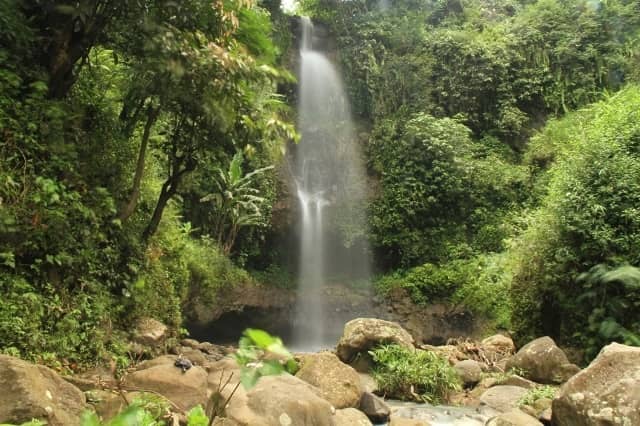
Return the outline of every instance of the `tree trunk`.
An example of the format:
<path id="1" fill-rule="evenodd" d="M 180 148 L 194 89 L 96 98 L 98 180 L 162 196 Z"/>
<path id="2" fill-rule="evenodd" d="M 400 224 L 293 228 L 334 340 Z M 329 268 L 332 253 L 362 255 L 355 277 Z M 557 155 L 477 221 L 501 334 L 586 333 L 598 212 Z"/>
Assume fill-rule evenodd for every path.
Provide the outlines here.
<path id="1" fill-rule="evenodd" d="M 90 13 L 82 19 L 72 13 L 58 9 L 59 2 L 49 2 L 44 5 L 37 1 L 25 2 L 24 9 L 25 14 L 37 27 L 41 28 L 39 36 L 42 47 L 41 54 L 37 61 L 48 71 L 49 97 L 57 99 L 65 97 L 77 79 L 77 71 L 76 66 L 80 60 L 82 65 L 89 52 L 103 32 L 117 10 L 116 5 L 112 0 L 84 0 L 82 6 L 85 10 L 92 9 Z"/>
<path id="2" fill-rule="evenodd" d="M 159 198 L 150 221 L 143 233 L 142 237 L 144 242 L 148 241 L 151 236 L 155 234 L 159 225 L 164 210 L 168 202 L 174 194 L 175 194 L 176 190 L 174 190 L 170 180 L 167 180 L 163 185 Z"/>
<path id="3" fill-rule="evenodd" d="M 163 212 L 168 202 L 177 192 L 179 184 L 183 176 L 187 173 L 194 170 L 196 165 L 195 161 L 188 161 L 184 169 L 179 169 L 179 167 L 175 167 L 174 170 L 179 170 L 179 171 L 169 176 L 163 185 L 159 198 L 150 221 L 143 233 L 142 237 L 145 242 L 149 240 L 150 237 L 154 235 L 157 230 L 163 214 Z"/>
<path id="4" fill-rule="evenodd" d="M 159 114 L 159 108 L 154 108 L 150 105 L 147 111 L 147 118 L 141 142 L 131 193 L 129 199 L 122 208 L 118 215 L 118 219 L 124 221 L 132 215 L 137 205 L 140 193 L 140 187 L 144 172 L 147 148 L 151 130 Z"/>

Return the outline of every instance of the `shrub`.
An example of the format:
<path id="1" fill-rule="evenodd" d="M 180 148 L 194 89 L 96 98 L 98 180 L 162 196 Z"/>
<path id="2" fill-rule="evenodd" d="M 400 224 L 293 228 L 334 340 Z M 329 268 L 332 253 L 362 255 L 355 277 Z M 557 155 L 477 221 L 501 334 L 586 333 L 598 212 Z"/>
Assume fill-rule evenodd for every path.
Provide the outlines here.
<path id="1" fill-rule="evenodd" d="M 605 343 L 599 332 L 600 325 L 605 325 L 606 316 L 593 316 L 593 309 L 605 307 L 605 312 L 614 312 L 612 302 L 630 297 L 627 303 L 634 299 L 630 288 L 616 290 L 618 297 L 601 298 L 602 307 L 586 302 L 583 297 L 593 290 L 589 280 L 578 280 L 579 275 L 599 264 L 614 266 L 626 264 L 640 265 L 638 247 L 640 243 L 640 113 L 640 88 L 631 86 L 607 100 L 596 104 L 580 114 L 592 119 L 586 121 L 574 116 L 569 118 L 574 125 L 571 130 L 562 128 L 564 143 L 548 173 L 549 188 L 540 206 L 525 219 L 529 225 L 525 232 L 517 239 L 510 253 L 514 267 L 511 295 L 513 306 L 513 323 L 517 339 L 522 342 L 541 334 L 551 335 L 562 343 L 586 346 Z M 627 324 L 638 324 L 638 309 L 630 309 L 622 315 Z M 563 127 L 555 123 L 549 130 L 554 131 Z M 620 339 L 609 332 L 609 339 Z"/>
<path id="2" fill-rule="evenodd" d="M 533 405 L 537 400 L 545 398 L 548 399 L 553 399 L 560 388 L 548 385 L 539 385 L 533 387 L 528 390 L 526 394 L 521 397 L 518 402 L 518 406 L 529 405 Z"/>
<path id="3" fill-rule="evenodd" d="M 431 403 L 439 403 L 446 400 L 450 392 L 461 389 L 459 379 L 455 371 L 449 364 L 447 360 L 432 352 L 419 350 L 412 350 L 396 345 L 383 345 L 369 352 L 372 356 L 375 363 L 373 375 L 382 392 L 388 396 L 408 400 L 420 400 Z"/>
<path id="4" fill-rule="evenodd" d="M 414 303 L 424 305 L 436 302 L 450 303 L 454 309 L 459 308 L 469 311 L 488 321 L 487 328 L 492 329 L 508 329 L 510 324 L 511 306 L 509 295 L 509 271 L 506 263 L 508 259 L 504 254 L 486 254 L 467 259 L 458 259 L 443 263 L 439 265 L 427 264 L 406 270 L 395 271 L 378 279 L 375 283 L 378 292 L 385 295 L 395 288 L 401 288 L 407 291 Z"/>

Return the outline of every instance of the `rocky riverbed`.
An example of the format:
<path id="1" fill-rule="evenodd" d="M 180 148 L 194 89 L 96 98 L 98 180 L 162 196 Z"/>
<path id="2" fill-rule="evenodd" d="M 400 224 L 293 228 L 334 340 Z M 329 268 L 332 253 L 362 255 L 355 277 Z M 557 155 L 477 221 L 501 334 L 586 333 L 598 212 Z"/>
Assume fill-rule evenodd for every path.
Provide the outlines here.
<path id="1" fill-rule="evenodd" d="M 548 424 L 563 426 L 594 425 L 640 425 L 640 349 L 614 343 L 605 347 L 594 361 L 584 370 L 569 362 L 564 352 L 548 337 L 538 338 L 517 350 L 509 336 L 495 335 L 479 341 L 463 340 L 440 346 L 416 345 L 412 336 L 397 323 L 371 318 L 359 318 L 348 323 L 334 351 L 296 355 L 300 368 L 295 376 L 287 374 L 264 377 L 249 391 L 238 385 L 241 369 L 230 355 L 235 349 L 187 339 L 170 348 L 169 353 L 135 364 L 117 380 L 109 369 L 97 369 L 65 378 L 50 369 L 8 356 L 0 355 L 0 423 L 18 424 L 34 419 L 41 419 L 53 426 L 79 426 L 82 412 L 93 409 L 102 419 L 109 419 L 141 395 L 151 395 L 168 401 L 170 424 L 184 424 L 184 412 L 198 404 L 218 414 L 212 424 L 220 426 L 312 426 L 389 425 L 393 426 L 456 425 L 507 425 L 522 426 Z M 433 351 L 446 358 L 455 369 L 464 386 L 462 390 L 449 396 L 449 407 L 386 400 L 369 374 L 370 363 L 362 362 L 367 351 L 380 343 L 394 343 L 416 351 Z M 139 344 L 163 346 L 163 325 L 150 321 L 135 335 Z M 192 365 L 187 369 L 175 367 L 178 359 L 188 359 Z M 555 388 L 554 395 L 548 395 L 546 390 Z"/>

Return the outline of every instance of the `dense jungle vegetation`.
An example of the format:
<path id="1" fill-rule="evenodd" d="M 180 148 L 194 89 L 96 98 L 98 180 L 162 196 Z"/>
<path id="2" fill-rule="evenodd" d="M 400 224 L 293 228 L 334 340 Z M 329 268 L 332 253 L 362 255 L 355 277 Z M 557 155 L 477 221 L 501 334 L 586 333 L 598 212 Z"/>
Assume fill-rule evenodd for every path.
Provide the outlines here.
<path id="1" fill-rule="evenodd" d="M 125 352 L 123 336 L 134 319 L 152 315 L 180 332 L 194 294 L 212 303 L 223 288 L 267 276 L 286 276 L 273 238 L 272 211 L 280 196 L 279 172 L 285 147 L 296 141 L 294 79 L 295 20 L 281 12 L 279 1 L 129 0 L 0 0 L 0 351 L 52 364 L 80 364 Z M 380 269 L 375 288 L 382 294 L 402 286 L 419 305 L 444 300 L 488 319 L 488 326 L 510 330 L 522 341 L 542 333 L 587 351 L 587 357 L 611 339 L 640 345 L 640 155 L 640 3 L 636 0 L 424 0 L 371 1 L 303 0 L 298 10 L 330 28 L 366 155 L 373 189 L 367 211 L 369 238 Z"/>

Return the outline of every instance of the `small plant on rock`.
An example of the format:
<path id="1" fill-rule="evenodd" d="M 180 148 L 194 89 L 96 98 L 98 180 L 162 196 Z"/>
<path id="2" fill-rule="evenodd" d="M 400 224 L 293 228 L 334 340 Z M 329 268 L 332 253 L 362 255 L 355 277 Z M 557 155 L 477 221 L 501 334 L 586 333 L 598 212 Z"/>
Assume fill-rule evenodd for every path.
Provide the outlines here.
<path id="1" fill-rule="evenodd" d="M 447 360 L 432 352 L 419 350 L 413 350 L 393 344 L 389 345 L 383 345 L 369 352 L 373 358 L 375 365 L 373 375 L 382 392 L 389 396 L 406 400 L 424 401 L 431 403 L 438 403 L 446 400 L 449 394 L 461 388 L 459 379 L 455 371 L 449 364 Z"/>
<path id="2" fill-rule="evenodd" d="M 558 387 L 546 385 L 540 385 L 532 388 L 528 390 L 526 394 L 520 398 L 518 402 L 518 406 L 522 406 L 527 405 L 532 406 L 537 400 L 542 399 L 553 399 L 558 391 Z"/>

